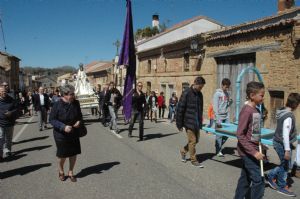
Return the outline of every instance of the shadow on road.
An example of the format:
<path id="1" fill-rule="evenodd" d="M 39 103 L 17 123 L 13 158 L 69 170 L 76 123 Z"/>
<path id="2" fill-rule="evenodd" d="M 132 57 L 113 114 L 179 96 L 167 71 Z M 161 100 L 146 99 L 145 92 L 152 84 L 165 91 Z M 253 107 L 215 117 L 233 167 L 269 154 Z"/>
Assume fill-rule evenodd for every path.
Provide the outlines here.
<path id="1" fill-rule="evenodd" d="M 224 147 L 224 149 L 222 149 L 222 152 L 223 154 L 234 155 L 236 150 L 237 150 L 236 147 Z"/>
<path id="2" fill-rule="evenodd" d="M 1 162 L 11 162 L 17 160 L 26 156 L 28 156 L 26 154 L 22 154 L 20 155 L 13 155 L 5 158 L 4 160 L 0 161 Z"/>
<path id="3" fill-rule="evenodd" d="M 122 132 L 127 131 L 128 133 L 128 128 L 120 128 L 122 129 L 118 129 L 120 130 L 119 133 L 120 134 Z M 138 128 L 134 128 L 131 130 L 135 131 L 136 130 L 140 130 Z M 149 128 L 144 128 L 144 130 L 147 129 L 151 129 Z"/>
<path id="4" fill-rule="evenodd" d="M 92 119 L 84 119 L 84 122 L 85 124 L 90 123 L 100 122 L 100 119 L 99 118 L 96 118 Z"/>
<path id="5" fill-rule="evenodd" d="M 29 148 L 20 150 L 13 153 L 15 155 L 13 156 L 24 153 L 25 152 L 35 151 L 38 150 L 39 151 L 50 147 L 53 145 L 44 145 L 46 146 L 41 146 Z"/>
<path id="6" fill-rule="evenodd" d="M 40 169 L 44 167 L 48 167 L 51 166 L 51 163 L 46 163 L 44 164 L 40 164 L 28 166 L 23 167 L 7 171 L 0 173 L 0 179 L 3 179 L 19 175 L 25 175 L 29 173 L 33 172 Z"/>
<path id="7" fill-rule="evenodd" d="M 231 166 L 237 167 L 238 168 L 242 168 L 242 159 L 240 158 L 232 160 L 226 161 L 226 159 L 224 158 L 218 158 L 220 157 L 213 158 L 215 155 L 215 153 L 203 153 L 205 154 L 201 154 L 197 155 L 197 158 L 200 162 L 205 161 L 208 159 L 209 159 L 213 161 L 217 162 Z M 264 171 L 267 171 L 272 169 L 276 167 L 277 165 L 269 162 L 264 164 Z M 229 155 L 228 153 L 227 155 Z M 225 155 L 226 157 L 226 154 Z"/>
<path id="8" fill-rule="evenodd" d="M 89 175 L 96 174 L 101 174 L 102 172 L 102 171 L 111 169 L 113 166 L 118 165 L 121 163 L 119 162 L 108 162 L 110 163 L 105 163 L 96 165 L 89 167 L 86 168 L 81 170 L 76 176 L 77 178 L 81 178 L 85 177 Z"/>
<path id="9" fill-rule="evenodd" d="M 17 142 L 13 142 L 13 146 L 14 145 L 25 143 L 34 141 L 43 140 L 49 138 L 49 136 L 43 136 L 41 137 L 37 137 L 29 139 L 23 140 Z"/>
<path id="10" fill-rule="evenodd" d="M 166 137 L 169 136 L 176 134 L 179 134 L 177 133 L 171 133 L 167 134 L 157 133 L 155 134 L 148 134 L 144 135 L 144 140 L 149 140 L 153 139 Z"/>
<path id="11" fill-rule="evenodd" d="M 37 123 L 37 121 L 33 121 L 35 122 L 16 122 L 16 125 L 21 125 L 30 124 Z"/>

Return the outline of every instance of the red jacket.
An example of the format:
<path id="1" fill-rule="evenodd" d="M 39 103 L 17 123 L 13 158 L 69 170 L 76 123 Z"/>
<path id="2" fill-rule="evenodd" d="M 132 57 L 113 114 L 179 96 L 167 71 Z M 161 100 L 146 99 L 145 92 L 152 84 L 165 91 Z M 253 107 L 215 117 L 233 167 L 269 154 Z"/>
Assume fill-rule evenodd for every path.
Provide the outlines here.
<path id="1" fill-rule="evenodd" d="M 166 103 L 165 102 L 164 96 L 160 96 L 162 95 L 158 96 L 158 106 L 160 107 L 164 107 L 162 106 Z"/>

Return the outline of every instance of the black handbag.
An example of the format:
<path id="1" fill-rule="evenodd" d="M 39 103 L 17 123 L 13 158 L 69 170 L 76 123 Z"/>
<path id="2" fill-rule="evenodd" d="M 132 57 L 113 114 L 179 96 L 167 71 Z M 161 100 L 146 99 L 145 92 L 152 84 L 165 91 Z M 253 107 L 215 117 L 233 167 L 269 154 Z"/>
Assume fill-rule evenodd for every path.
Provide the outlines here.
<path id="1" fill-rule="evenodd" d="M 79 137 L 83 137 L 87 135 L 87 130 L 86 126 L 82 123 L 81 125 L 80 123 L 80 126 L 77 130 L 78 135 Z"/>

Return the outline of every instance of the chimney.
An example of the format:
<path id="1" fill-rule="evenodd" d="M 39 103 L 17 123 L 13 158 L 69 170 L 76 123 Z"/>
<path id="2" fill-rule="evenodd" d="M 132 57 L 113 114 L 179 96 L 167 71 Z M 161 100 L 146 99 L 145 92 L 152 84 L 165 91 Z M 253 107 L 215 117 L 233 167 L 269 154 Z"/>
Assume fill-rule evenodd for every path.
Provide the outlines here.
<path id="1" fill-rule="evenodd" d="M 295 0 L 278 0 L 278 13 L 282 12 L 291 8 L 295 6 Z"/>
<path id="2" fill-rule="evenodd" d="M 152 15 L 152 27 L 157 27 L 159 30 L 159 15 L 155 14 L 156 15 Z"/>

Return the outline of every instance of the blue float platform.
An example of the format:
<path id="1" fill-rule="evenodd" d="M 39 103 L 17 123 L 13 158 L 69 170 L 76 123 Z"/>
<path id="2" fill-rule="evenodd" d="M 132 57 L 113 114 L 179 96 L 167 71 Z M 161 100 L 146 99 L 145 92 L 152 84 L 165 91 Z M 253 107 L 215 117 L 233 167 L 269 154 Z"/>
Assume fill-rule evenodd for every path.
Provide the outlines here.
<path id="1" fill-rule="evenodd" d="M 237 124 L 229 123 L 222 123 L 222 128 L 217 128 L 219 129 L 204 127 L 201 129 L 203 130 L 217 135 L 224 136 L 231 138 L 236 138 L 237 126 Z M 262 128 L 261 131 L 262 133 L 261 138 L 261 142 L 266 145 L 273 145 L 273 137 L 275 130 L 273 129 Z M 298 137 L 297 135 L 298 142 L 300 139 L 300 135 Z"/>

